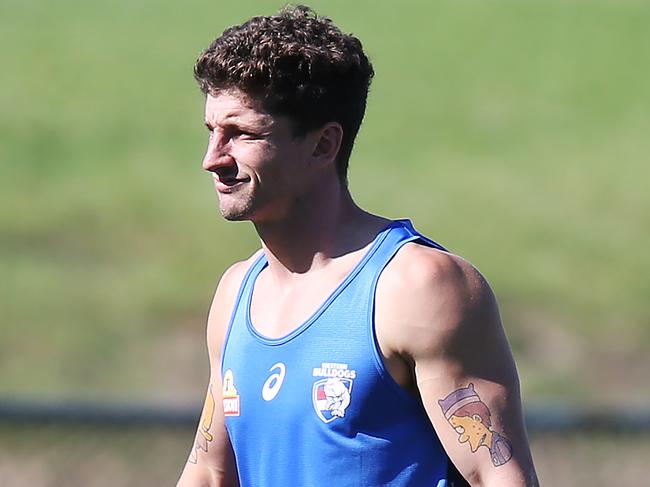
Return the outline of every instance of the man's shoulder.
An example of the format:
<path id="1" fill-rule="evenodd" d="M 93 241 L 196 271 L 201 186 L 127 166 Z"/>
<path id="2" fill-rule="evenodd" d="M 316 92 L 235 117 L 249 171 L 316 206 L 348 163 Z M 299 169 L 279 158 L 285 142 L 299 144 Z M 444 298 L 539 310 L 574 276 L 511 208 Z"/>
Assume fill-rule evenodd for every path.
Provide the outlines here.
<path id="1" fill-rule="evenodd" d="M 402 247 L 386 267 L 381 278 L 384 287 L 396 293 L 407 293 L 415 291 L 464 293 L 476 291 L 488 284 L 479 272 L 470 262 L 459 256 L 449 252 L 415 242 L 409 242 Z"/>
<path id="2" fill-rule="evenodd" d="M 262 250 L 260 249 L 248 258 L 234 263 L 225 270 L 218 284 L 214 295 L 210 315 L 212 316 L 223 316 L 223 309 L 231 309 L 238 293 L 244 278 L 248 270 L 259 256 Z"/>
<path id="3" fill-rule="evenodd" d="M 249 257 L 231 264 L 224 272 L 219 283 L 219 288 L 226 288 L 231 289 L 234 287 L 238 288 L 243 280 L 246 273 L 262 253 L 262 249 L 259 249 Z"/>
<path id="4" fill-rule="evenodd" d="M 495 301 L 488 283 L 474 266 L 464 258 L 442 250 L 412 242 L 404 245 L 386 267 L 379 280 L 376 297 L 376 305 L 378 328 L 388 335 L 398 349 L 417 346 L 439 348 L 460 335 L 464 335 L 480 321 L 475 318 L 480 315 L 487 317 L 495 312 Z"/>
<path id="5" fill-rule="evenodd" d="M 223 274 L 216 289 L 209 312 L 207 328 L 208 346 L 212 353 L 221 350 L 221 344 L 228 326 L 238 293 L 246 273 L 260 255 L 261 249 L 245 260 L 236 262 L 227 268 Z"/>

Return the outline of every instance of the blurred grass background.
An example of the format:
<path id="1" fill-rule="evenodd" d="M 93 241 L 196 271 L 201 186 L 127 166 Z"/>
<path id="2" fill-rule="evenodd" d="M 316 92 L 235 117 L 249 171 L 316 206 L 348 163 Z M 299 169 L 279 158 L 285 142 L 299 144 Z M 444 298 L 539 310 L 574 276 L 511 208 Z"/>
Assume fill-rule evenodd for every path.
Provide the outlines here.
<path id="1" fill-rule="evenodd" d="M 476 264 L 494 286 L 519 366 L 525 403 L 624 408 L 647 406 L 650 396 L 650 307 L 650 202 L 648 156 L 650 149 L 650 3 L 632 0 L 497 0 L 485 2 L 464 0 L 385 2 L 321 0 L 309 4 L 361 38 L 376 70 L 367 115 L 351 161 L 350 187 L 360 205 L 391 217 L 411 217 L 418 229 Z M 200 50 L 229 25 L 278 10 L 282 3 L 266 1 L 242 2 L 115 0 L 108 2 L 4 0 L 0 4 L 0 201 L 0 397 L 65 398 L 193 404 L 200 403 L 207 378 L 207 359 L 203 342 L 205 314 L 216 282 L 227 264 L 250 254 L 259 246 L 251 226 L 221 222 L 209 177 L 199 169 L 206 138 L 202 124 L 202 98 L 192 79 L 192 65 Z M 172 455 L 180 470 L 193 433 L 182 432 L 183 458 Z M 551 451 L 585 451 L 559 445 L 538 450 L 544 459 Z M 159 485 L 174 481 L 150 480 L 131 485 Z M 573 485 L 566 479 L 549 485 Z"/>

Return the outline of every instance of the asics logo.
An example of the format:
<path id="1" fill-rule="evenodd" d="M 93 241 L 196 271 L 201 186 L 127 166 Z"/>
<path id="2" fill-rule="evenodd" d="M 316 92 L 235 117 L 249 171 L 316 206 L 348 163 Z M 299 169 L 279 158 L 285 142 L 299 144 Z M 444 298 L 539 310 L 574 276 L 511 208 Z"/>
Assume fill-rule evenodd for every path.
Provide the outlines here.
<path id="1" fill-rule="evenodd" d="M 286 372 L 286 367 L 284 363 L 278 362 L 269 369 L 269 372 L 273 372 L 267 379 L 264 384 L 262 390 L 262 396 L 265 401 L 272 401 L 277 395 L 282 386 Z"/>

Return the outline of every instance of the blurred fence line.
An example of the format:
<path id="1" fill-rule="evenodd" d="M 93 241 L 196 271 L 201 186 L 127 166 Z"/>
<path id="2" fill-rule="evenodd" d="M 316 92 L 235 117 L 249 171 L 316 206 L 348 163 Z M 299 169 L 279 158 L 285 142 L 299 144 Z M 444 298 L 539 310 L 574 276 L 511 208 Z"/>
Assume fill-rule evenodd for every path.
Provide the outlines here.
<path id="1" fill-rule="evenodd" d="M 186 426 L 193 429 L 198 422 L 201 406 L 164 406 L 159 404 L 103 403 L 88 401 L 76 401 L 42 402 L 31 400 L 0 399 L 0 422 L 19 424 L 49 423 L 96 426 Z M 567 432 L 576 433 L 599 432 L 605 433 L 650 434 L 650 409 L 642 410 L 602 410 L 557 406 L 533 407 L 526 408 L 525 418 L 528 431 L 533 434 Z"/>

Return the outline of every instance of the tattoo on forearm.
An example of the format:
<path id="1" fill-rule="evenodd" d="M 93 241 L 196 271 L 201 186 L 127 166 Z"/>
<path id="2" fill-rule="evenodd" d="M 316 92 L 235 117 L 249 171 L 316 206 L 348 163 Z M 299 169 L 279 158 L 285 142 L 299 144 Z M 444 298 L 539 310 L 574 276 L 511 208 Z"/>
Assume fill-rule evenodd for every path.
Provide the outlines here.
<path id="1" fill-rule="evenodd" d="M 207 453 L 208 449 L 208 443 L 212 441 L 213 437 L 209 432 L 213 420 L 215 408 L 215 401 L 212 392 L 212 385 L 210 385 L 208 391 L 205 402 L 202 415 L 200 420 L 195 442 L 191 451 L 188 462 L 191 463 L 196 464 L 198 460 L 198 451 L 202 450 Z"/>
<path id="2" fill-rule="evenodd" d="M 471 382 L 468 387 L 455 390 L 444 399 L 438 401 L 445 417 L 459 435 L 459 443 L 469 443 L 471 452 L 476 452 L 481 446 L 485 446 L 490 451 L 492 463 L 496 466 L 503 465 L 512 458 L 512 447 L 510 441 L 505 437 L 492 429 L 490 411 L 477 394 Z"/>

